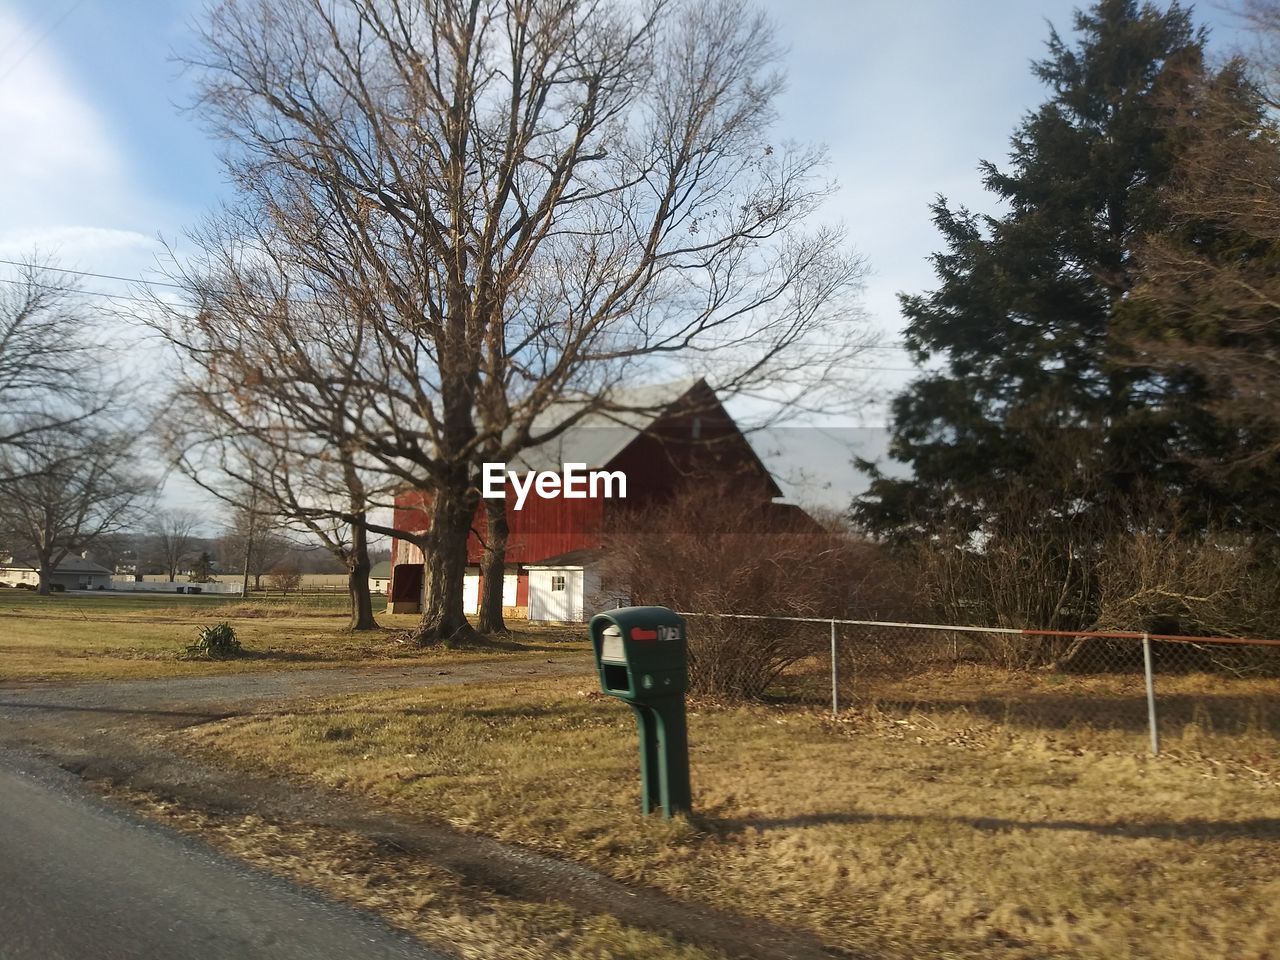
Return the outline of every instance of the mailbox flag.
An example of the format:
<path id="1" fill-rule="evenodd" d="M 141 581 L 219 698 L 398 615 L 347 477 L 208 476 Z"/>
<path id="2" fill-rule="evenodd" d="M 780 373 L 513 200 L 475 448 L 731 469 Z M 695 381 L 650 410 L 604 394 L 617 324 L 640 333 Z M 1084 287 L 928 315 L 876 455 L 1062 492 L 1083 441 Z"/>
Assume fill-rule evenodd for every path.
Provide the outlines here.
<path id="1" fill-rule="evenodd" d="M 656 641 L 658 638 L 657 630 L 638 627 L 632 627 L 630 633 L 632 641 Z"/>

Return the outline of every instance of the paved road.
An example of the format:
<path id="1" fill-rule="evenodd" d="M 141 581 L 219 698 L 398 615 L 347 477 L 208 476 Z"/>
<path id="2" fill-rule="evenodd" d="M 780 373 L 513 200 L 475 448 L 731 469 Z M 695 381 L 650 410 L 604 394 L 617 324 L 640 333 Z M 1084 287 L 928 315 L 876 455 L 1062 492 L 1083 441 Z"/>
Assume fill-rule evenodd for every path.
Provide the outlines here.
<path id="1" fill-rule="evenodd" d="M 380 960 L 394 958 L 437 960 L 442 958 L 365 914 L 330 902 L 223 857 L 163 829 L 126 816 L 81 791 L 74 778 L 0 752 L 0 959 L 5 960 L 266 960 Z"/>

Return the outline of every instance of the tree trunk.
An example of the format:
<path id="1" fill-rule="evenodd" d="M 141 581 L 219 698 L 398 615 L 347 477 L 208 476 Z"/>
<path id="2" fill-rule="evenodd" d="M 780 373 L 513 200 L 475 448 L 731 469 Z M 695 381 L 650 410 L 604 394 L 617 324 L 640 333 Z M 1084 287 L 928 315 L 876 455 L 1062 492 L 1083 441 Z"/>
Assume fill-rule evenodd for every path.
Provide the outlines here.
<path id="1" fill-rule="evenodd" d="M 378 625 L 374 617 L 369 586 L 369 576 L 371 568 L 367 546 L 367 532 L 361 522 L 352 523 L 352 545 L 349 557 L 348 589 L 351 603 L 350 629 L 354 631 L 377 630 Z"/>
<path id="2" fill-rule="evenodd" d="M 509 532 L 505 499 L 487 499 L 485 503 L 486 519 L 485 546 L 481 569 L 482 581 L 482 592 L 479 609 L 478 630 L 481 634 L 507 633 L 503 616 L 503 596 L 506 548 Z"/>
<path id="3" fill-rule="evenodd" d="M 242 588 L 242 599 L 248 600 L 249 596 L 250 576 L 254 541 L 253 522 L 251 518 L 249 528 L 245 535 L 245 549 L 243 563 Z"/>
<path id="4" fill-rule="evenodd" d="M 438 643 L 448 646 L 476 640 L 478 636 L 463 612 L 463 591 L 467 557 L 467 543 L 479 494 L 467 485 L 452 489 L 442 484 L 432 491 L 429 533 L 424 546 L 424 590 L 422 615 L 413 639 L 423 646 Z"/>
<path id="5" fill-rule="evenodd" d="M 39 558 L 39 581 L 37 593 L 41 596 L 48 596 L 52 593 L 50 585 L 51 581 L 52 567 L 51 561 L 45 557 Z"/>

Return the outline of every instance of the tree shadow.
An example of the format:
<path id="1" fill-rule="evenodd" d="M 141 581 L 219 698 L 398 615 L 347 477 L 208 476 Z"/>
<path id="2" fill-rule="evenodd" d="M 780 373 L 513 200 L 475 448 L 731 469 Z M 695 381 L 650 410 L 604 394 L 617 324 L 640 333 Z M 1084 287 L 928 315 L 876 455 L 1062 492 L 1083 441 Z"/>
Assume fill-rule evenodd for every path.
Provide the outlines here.
<path id="1" fill-rule="evenodd" d="M 1081 724 L 1138 733 L 1149 729 L 1146 695 L 1101 695 L 1090 692 L 1058 695 L 1037 693 L 1024 696 L 868 698 L 867 704 L 894 713 L 942 713 L 960 711 L 998 723 L 1061 731 Z M 1280 737 L 1280 710 L 1275 699 L 1264 695 L 1160 694 L 1157 690 L 1156 707 L 1158 723 L 1163 730 L 1175 730 L 1193 724 L 1211 732 L 1226 733 L 1256 732 Z"/>
<path id="2" fill-rule="evenodd" d="M 1111 823 L 1080 820 L 1022 820 L 993 817 L 972 817 L 944 815 L 886 814 L 850 811 L 843 811 L 774 818 L 738 818 L 694 817 L 701 827 L 722 836 L 729 836 L 750 829 L 765 831 L 828 825 L 856 825 L 891 822 L 920 824 L 945 822 L 993 833 L 1027 830 L 1070 831 L 1133 839 L 1188 840 L 1222 840 L 1243 839 L 1280 841 L 1280 818 L 1258 817 L 1235 821 L 1198 818 L 1126 823 Z"/>

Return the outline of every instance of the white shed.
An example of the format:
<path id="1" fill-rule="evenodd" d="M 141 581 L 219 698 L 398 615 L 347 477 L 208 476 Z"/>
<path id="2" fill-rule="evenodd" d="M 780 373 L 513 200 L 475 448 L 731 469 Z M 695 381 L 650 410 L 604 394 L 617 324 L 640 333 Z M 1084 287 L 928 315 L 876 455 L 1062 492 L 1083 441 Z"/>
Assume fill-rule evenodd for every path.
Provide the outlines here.
<path id="1" fill-rule="evenodd" d="M 533 621 L 574 623 L 583 622 L 599 610 L 601 603 L 601 580 L 598 551 L 581 550 L 550 558 L 540 563 L 527 565 L 529 580 L 529 619 Z"/>

